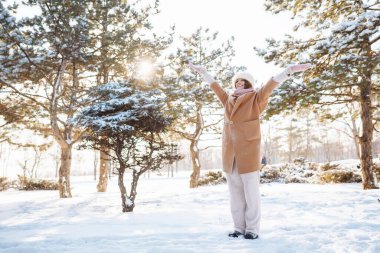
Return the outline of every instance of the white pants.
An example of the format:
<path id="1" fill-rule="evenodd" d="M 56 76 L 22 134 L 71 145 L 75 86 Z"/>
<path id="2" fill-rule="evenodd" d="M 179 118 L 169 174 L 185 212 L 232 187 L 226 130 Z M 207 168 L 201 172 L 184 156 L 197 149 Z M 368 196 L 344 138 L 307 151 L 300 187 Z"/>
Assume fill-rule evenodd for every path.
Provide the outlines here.
<path id="1" fill-rule="evenodd" d="M 230 204 L 232 216 L 234 224 L 235 230 L 240 232 L 244 234 L 246 232 L 252 232 L 259 235 L 260 227 L 261 210 L 260 191 L 259 192 L 260 176 L 259 171 L 252 172 L 243 174 L 239 174 L 236 167 L 235 162 L 231 174 L 226 174 L 230 196 Z"/>

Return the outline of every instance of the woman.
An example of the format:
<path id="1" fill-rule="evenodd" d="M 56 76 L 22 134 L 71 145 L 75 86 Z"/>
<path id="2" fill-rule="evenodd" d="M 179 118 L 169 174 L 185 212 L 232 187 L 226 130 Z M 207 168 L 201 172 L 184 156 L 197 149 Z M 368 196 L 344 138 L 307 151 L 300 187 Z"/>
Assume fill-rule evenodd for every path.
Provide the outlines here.
<path id="1" fill-rule="evenodd" d="M 234 231 L 228 235 L 234 237 L 244 236 L 245 239 L 258 239 L 260 230 L 260 220 L 261 214 L 259 184 L 260 183 L 259 172 L 261 166 L 260 153 L 260 144 L 261 138 L 259 116 L 264 110 L 268 102 L 269 97 L 274 89 L 281 83 L 290 78 L 293 73 L 304 71 L 312 66 L 309 64 L 304 64 L 290 65 L 283 71 L 269 80 L 263 87 L 256 91 L 253 88 L 254 78 L 248 73 L 242 72 L 235 75 L 232 80 L 232 85 L 234 89 L 233 93 L 230 95 L 224 90 L 202 66 L 196 65 L 189 63 L 188 66 L 201 75 L 215 93 L 223 105 L 224 109 L 224 123 L 222 149 L 223 169 L 226 174 L 228 186 L 230 194 L 230 203 L 232 216 L 234 224 Z"/>

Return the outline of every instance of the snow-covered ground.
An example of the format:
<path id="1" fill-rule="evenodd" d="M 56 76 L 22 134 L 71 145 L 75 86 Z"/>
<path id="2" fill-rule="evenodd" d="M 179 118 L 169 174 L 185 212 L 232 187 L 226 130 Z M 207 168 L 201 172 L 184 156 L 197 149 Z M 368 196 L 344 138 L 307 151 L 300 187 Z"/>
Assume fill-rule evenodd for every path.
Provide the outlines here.
<path id="1" fill-rule="evenodd" d="M 10 190 L 0 193 L 0 253 L 7 253 L 26 252 L 24 253 L 65 252 L 95 253 L 102 252 L 150 252 L 155 253 L 186 252 L 303 252 L 380 252 L 380 204 L 377 200 L 380 194 L 379 190 L 361 190 L 361 184 L 334 184 L 328 185 L 306 184 L 288 184 L 274 183 L 261 185 L 262 203 L 262 228 L 259 240 L 231 239 L 226 236 L 232 229 L 232 223 L 229 211 L 229 198 L 226 184 L 188 189 L 189 174 L 186 174 L 172 178 L 162 177 L 142 178 L 138 188 L 137 205 L 133 213 L 122 213 L 116 178 L 112 179 L 107 193 L 96 193 L 96 184 L 93 180 L 84 178 L 73 178 L 73 199 L 59 199 L 57 191 L 34 191 L 30 192 Z"/>

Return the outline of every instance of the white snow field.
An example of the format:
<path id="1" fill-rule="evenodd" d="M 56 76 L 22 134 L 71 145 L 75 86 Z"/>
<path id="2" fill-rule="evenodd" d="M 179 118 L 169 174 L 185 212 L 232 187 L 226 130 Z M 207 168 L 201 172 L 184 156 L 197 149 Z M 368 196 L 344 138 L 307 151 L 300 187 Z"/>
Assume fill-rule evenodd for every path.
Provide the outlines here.
<path id="1" fill-rule="evenodd" d="M 188 184 L 190 172 L 175 177 L 157 176 L 140 179 L 136 205 L 133 213 L 122 213 L 118 187 L 116 178 L 111 179 L 107 193 L 96 193 L 96 182 L 89 178 L 72 178 L 72 199 L 58 199 L 58 191 L 24 191 L 8 190 L 0 193 L 0 253 L 14 253 L 77 252 L 81 253 L 118 252 L 184 253 L 197 252 L 282 252 L 342 252 L 380 252 L 380 204 L 377 200 L 380 194 L 379 190 L 361 190 L 361 184 L 290 184 L 274 183 L 261 185 L 262 205 L 262 224 L 259 240 L 231 239 L 226 235 L 232 230 L 232 222 L 229 210 L 229 198 L 226 184 L 189 189 Z M 126 180 L 127 188 L 130 181 Z"/>

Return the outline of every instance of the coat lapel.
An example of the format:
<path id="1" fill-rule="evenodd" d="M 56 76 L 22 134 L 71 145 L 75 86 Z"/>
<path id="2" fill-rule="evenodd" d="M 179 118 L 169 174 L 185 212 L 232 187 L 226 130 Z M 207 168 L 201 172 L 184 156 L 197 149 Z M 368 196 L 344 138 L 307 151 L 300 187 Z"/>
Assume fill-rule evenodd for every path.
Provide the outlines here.
<path id="1" fill-rule="evenodd" d="M 247 100 L 251 97 L 253 93 L 248 93 L 244 95 L 237 98 L 236 102 L 234 103 L 233 108 L 231 113 L 230 118 L 232 118 L 234 114 L 242 103 Z M 231 98 L 233 99 L 232 95 Z"/>

